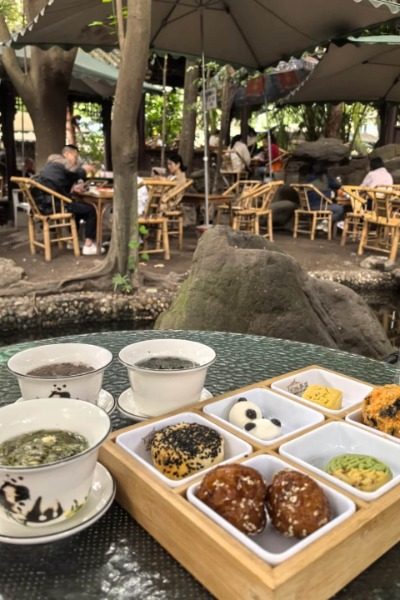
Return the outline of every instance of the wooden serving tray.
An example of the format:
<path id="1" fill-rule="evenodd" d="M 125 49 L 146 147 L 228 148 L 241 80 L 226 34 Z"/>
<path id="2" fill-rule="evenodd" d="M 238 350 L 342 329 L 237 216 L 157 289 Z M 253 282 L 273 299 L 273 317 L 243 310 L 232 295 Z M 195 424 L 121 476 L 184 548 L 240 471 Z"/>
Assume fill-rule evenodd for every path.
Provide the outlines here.
<path id="1" fill-rule="evenodd" d="M 353 515 L 291 558 L 276 566 L 271 566 L 258 557 L 186 500 L 186 488 L 194 482 L 173 489 L 168 487 L 141 464 L 115 443 L 116 437 L 122 432 L 141 427 L 145 423 L 139 423 L 113 433 L 101 449 L 100 460 L 111 472 L 117 483 L 117 502 L 143 527 L 186 569 L 208 589 L 216 598 L 229 600 L 239 597 L 245 600 L 287 600 L 306 597 L 316 600 L 329 598 L 347 584 L 400 540 L 400 521 L 398 517 L 400 506 L 399 490 L 397 486 L 377 500 L 367 503 L 328 483 L 330 487 L 349 497 L 355 502 L 357 509 Z M 198 413 L 212 421 L 201 409 L 205 404 L 258 387 L 266 387 L 279 378 L 273 378 L 232 391 L 184 410 Z M 262 454 L 277 456 L 290 465 L 290 461 L 278 454 L 278 446 L 265 448 L 252 444 L 254 451 L 251 456 Z M 338 417 L 329 417 L 319 425 L 332 421 L 337 421 Z M 295 469 L 308 471 L 293 463 Z M 320 479 L 314 473 L 308 472 L 314 479 Z M 154 424 L 166 416 L 153 419 Z M 303 370 L 289 373 L 295 375 Z M 200 472 L 197 481 L 203 476 Z"/>

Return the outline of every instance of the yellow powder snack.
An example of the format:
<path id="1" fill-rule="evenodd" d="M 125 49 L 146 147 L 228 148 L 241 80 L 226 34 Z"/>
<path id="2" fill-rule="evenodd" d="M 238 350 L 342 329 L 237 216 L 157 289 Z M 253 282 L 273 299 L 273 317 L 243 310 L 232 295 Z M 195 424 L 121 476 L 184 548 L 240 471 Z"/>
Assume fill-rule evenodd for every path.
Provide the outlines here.
<path id="1" fill-rule="evenodd" d="M 396 437 L 400 437 L 400 385 L 389 384 L 383 386 L 377 387 L 365 398 L 362 408 L 362 416 L 364 424 L 368 425 L 388 434 Z"/>
<path id="2" fill-rule="evenodd" d="M 323 406 L 325 408 L 333 410 L 339 410 L 342 406 L 342 400 L 343 394 L 339 389 L 313 384 L 308 386 L 302 395 L 302 398 Z"/>

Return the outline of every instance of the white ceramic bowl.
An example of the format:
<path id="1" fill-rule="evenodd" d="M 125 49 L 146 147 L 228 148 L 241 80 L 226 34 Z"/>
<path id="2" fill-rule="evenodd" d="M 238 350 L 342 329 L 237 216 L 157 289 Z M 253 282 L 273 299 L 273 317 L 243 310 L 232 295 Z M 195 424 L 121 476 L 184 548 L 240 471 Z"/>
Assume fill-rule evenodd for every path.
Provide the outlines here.
<path id="1" fill-rule="evenodd" d="M 373 501 L 400 483 L 400 445 L 382 438 L 376 435 L 344 422 L 331 422 L 282 445 L 279 450 L 280 454 L 323 477 L 337 486 L 341 487 L 353 495 L 368 501 Z M 393 478 L 376 490 L 371 492 L 362 491 L 327 473 L 325 469 L 328 462 L 336 456 L 349 453 L 369 455 L 383 462 L 391 469 Z"/>
<path id="2" fill-rule="evenodd" d="M 63 460 L 51 464 L 32 467 L 20 467 L 0 466 L 0 507 L 7 516 L 27 526 L 40 526 L 65 520 L 74 515 L 79 508 L 86 502 L 89 492 L 100 446 L 108 435 L 111 427 L 110 419 L 105 411 L 87 402 L 74 399 L 61 399 L 57 402 L 47 398 L 12 404 L 0 409 L 0 443 L 22 434 L 42 430 L 56 429 L 70 431 L 83 435 L 88 440 L 89 446 L 84 452 Z"/>
<path id="3" fill-rule="evenodd" d="M 87 401 L 92 403 L 96 403 L 102 387 L 103 376 L 105 368 L 112 362 L 112 354 L 107 349 L 90 344 L 72 343 L 62 343 L 34 347 L 20 352 L 9 359 L 8 368 L 17 377 L 23 399 L 28 400 L 39 398 L 73 398 Z M 58 363 L 81 363 L 89 366 L 94 370 L 78 375 L 60 376 L 52 377 L 27 375 L 30 371 L 36 368 Z"/>
<path id="4" fill-rule="evenodd" d="M 400 444 L 400 438 L 393 435 L 388 434 L 378 429 L 371 426 L 367 425 L 363 422 L 362 412 L 361 408 L 357 410 L 352 412 L 346 415 L 345 421 L 351 424 L 361 428 L 369 432 L 392 441 L 396 443 Z"/>
<path id="5" fill-rule="evenodd" d="M 328 523 L 304 539 L 290 538 L 279 533 L 272 525 L 269 519 L 263 532 L 250 537 L 240 531 L 199 499 L 196 494 L 200 484 L 196 482 L 187 489 L 187 497 L 190 502 L 258 556 L 270 564 L 275 565 L 286 560 L 328 532 L 348 518 L 355 512 L 355 505 L 353 501 L 324 484 L 317 482 L 323 490 L 328 500 L 331 510 L 332 518 Z M 268 455 L 259 455 L 242 462 L 241 464 L 254 468 L 262 475 L 267 484 L 270 484 L 275 474 L 284 469 L 292 469 L 292 466 L 276 457 Z"/>
<path id="6" fill-rule="evenodd" d="M 299 432 L 324 421 L 324 417 L 322 413 L 295 402 L 269 389 L 263 388 L 254 388 L 234 396 L 229 397 L 207 405 L 203 408 L 203 412 L 212 416 L 233 429 L 248 437 L 252 442 L 266 446 L 280 443 L 289 436 Z M 264 418 L 277 418 L 281 423 L 281 428 L 280 435 L 268 440 L 263 440 L 253 435 L 249 432 L 229 422 L 228 417 L 230 411 L 232 407 L 237 401 L 239 397 L 244 397 L 251 402 L 257 405 L 261 410 Z"/>
<path id="7" fill-rule="evenodd" d="M 332 414 L 340 415 L 362 402 L 365 397 L 372 391 L 373 387 L 362 382 L 348 377 L 343 374 L 320 368 L 309 368 L 294 376 L 283 377 L 271 384 L 271 388 L 295 400 L 308 405 L 316 410 L 320 410 L 328 414 Z M 343 393 L 342 408 L 338 410 L 329 409 L 303 398 L 288 391 L 288 387 L 295 379 L 296 382 L 307 383 L 308 385 L 315 384 L 339 389 Z"/>
<path id="8" fill-rule="evenodd" d="M 199 401 L 204 384 L 208 368 L 214 361 L 216 356 L 213 349 L 201 343 L 186 340 L 174 339 L 161 339 L 139 342 L 126 346 L 119 352 L 119 360 L 127 367 L 130 384 L 133 391 L 137 409 L 144 415 L 151 416 L 159 416 L 192 404 Z M 175 357 L 191 360 L 200 366 L 187 369 L 177 370 L 157 370 L 141 368 L 137 363 L 152 357 Z"/>
<path id="9" fill-rule="evenodd" d="M 171 425 L 184 422 L 187 423 L 198 423 L 214 429 L 221 434 L 224 440 L 224 459 L 218 465 L 234 461 L 251 453 L 252 449 L 251 445 L 203 417 L 195 413 L 184 412 L 135 428 L 119 435 L 116 439 L 116 443 L 165 484 L 170 487 L 174 488 L 190 481 L 213 468 L 213 466 L 178 480 L 172 480 L 167 477 L 153 465 L 150 452 L 146 447 L 146 438 L 154 432 Z"/>

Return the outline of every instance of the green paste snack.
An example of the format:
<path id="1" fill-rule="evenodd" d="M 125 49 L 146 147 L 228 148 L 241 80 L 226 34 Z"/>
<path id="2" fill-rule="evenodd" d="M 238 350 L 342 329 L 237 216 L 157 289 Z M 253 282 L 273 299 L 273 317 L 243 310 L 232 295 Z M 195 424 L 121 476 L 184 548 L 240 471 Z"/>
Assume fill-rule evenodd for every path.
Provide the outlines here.
<path id="1" fill-rule="evenodd" d="M 387 465 L 375 458 L 367 455 L 355 454 L 343 454 L 332 459 L 326 467 L 326 471 L 331 475 L 364 492 L 373 492 L 392 479 L 393 475 L 390 469 Z"/>

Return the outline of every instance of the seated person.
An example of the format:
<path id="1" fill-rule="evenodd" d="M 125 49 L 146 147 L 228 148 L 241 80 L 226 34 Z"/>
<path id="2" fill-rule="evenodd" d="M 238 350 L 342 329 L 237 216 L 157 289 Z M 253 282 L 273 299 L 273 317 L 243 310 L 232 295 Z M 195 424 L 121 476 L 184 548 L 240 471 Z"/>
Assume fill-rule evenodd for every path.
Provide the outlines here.
<path id="1" fill-rule="evenodd" d="M 267 177 L 270 176 L 269 169 L 269 150 L 271 153 L 271 165 L 272 179 L 274 174 L 283 170 L 283 163 L 281 158 L 281 151 L 277 143 L 275 135 L 271 133 L 269 139 L 267 134 L 263 139 L 263 147 L 261 151 L 253 157 L 253 160 L 260 164 L 256 169 L 255 174 L 256 178 L 262 181 Z"/>
<path id="2" fill-rule="evenodd" d="M 336 192 L 341 187 L 339 183 L 327 174 L 326 166 L 322 161 L 318 161 L 313 166 L 312 171 L 307 178 L 306 182 L 311 184 L 327 197 L 333 201 L 327 205 L 326 209 L 332 211 L 332 222 L 337 223 L 343 219 L 344 211 L 343 207 L 333 202 Z M 311 210 L 321 210 L 321 196 L 316 192 L 312 191 L 308 191 L 308 198 Z"/>
<path id="3" fill-rule="evenodd" d="M 82 250 L 82 255 L 95 255 L 97 252 L 96 241 L 96 212 L 92 205 L 82 202 L 73 199 L 74 186 L 80 181 L 85 180 L 87 176 L 92 170 L 91 165 L 85 164 L 80 165 L 79 160 L 79 152 L 77 147 L 73 145 L 65 145 L 60 155 L 56 154 L 50 155 L 47 162 L 43 168 L 35 178 L 41 184 L 67 197 L 71 198 L 73 202 L 65 207 L 67 211 L 72 213 L 76 216 L 77 228 L 81 219 L 85 221 L 85 241 Z M 35 190 L 34 194 L 40 211 L 44 214 L 52 212 L 51 202 L 51 198 L 39 190 Z"/>
<path id="4" fill-rule="evenodd" d="M 366 175 L 362 181 L 361 186 L 369 187 L 373 188 L 383 186 L 388 186 L 393 185 L 393 178 L 389 171 L 385 167 L 384 162 L 380 156 L 370 158 L 370 171 Z"/>
<path id="5" fill-rule="evenodd" d="M 246 144 L 241 141 L 241 135 L 237 135 L 232 138 L 230 146 L 228 150 L 230 157 L 231 166 L 232 172 L 240 172 L 249 171 L 250 167 L 251 159 L 250 153 Z"/>

